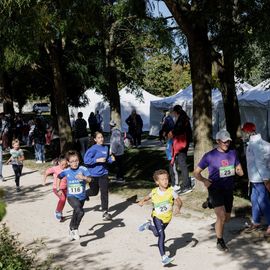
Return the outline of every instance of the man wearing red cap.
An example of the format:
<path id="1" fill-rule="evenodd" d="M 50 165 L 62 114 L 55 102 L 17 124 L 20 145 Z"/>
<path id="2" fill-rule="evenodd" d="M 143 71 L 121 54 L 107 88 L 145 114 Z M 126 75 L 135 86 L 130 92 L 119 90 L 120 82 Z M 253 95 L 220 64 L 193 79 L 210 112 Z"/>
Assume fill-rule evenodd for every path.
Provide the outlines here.
<path id="1" fill-rule="evenodd" d="M 268 227 L 265 233 L 266 236 L 270 236 L 270 199 L 269 195 L 270 189 L 270 170 L 269 166 L 270 158 L 270 144 L 262 139 L 261 135 L 256 133 L 256 126 L 252 123 L 248 122 L 244 124 L 242 129 L 244 137 L 249 138 L 248 145 L 246 151 L 246 155 L 248 175 L 249 180 L 251 184 L 252 191 L 251 192 L 252 216 L 252 225 L 246 230 L 249 232 L 260 228 L 261 224 L 261 217 L 263 214 L 268 225 Z"/>

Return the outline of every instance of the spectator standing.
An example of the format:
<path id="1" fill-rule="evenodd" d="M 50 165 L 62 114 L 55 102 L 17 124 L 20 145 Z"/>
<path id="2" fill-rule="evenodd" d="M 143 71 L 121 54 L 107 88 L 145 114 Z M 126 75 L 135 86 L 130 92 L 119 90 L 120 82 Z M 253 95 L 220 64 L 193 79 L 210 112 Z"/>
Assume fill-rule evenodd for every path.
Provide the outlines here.
<path id="1" fill-rule="evenodd" d="M 270 144 L 262 139 L 261 134 L 256 134 L 256 127 L 254 123 L 247 122 L 243 126 L 242 130 L 249 140 L 249 142 L 246 151 L 247 168 L 249 181 L 251 185 L 251 193 L 252 215 L 252 222 L 251 226 L 247 230 L 247 232 L 253 231 L 261 228 L 261 217 L 264 216 L 268 226 L 265 235 L 270 237 L 270 198 L 269 194 L 270 190 L 270 171 L 269 166 L 270 148 Z"/>
<path id="2" fill-rule="evenodd" d="M 36 118 L 35 123 L 35 125 L 32 136 L 32 144 L 34 145 L 36 162 L 37 164 L 41 163 L 45 163 L 45 145 L 46 139 L 45 137 L 46 133 L 46 129 L 43 123 L 41 118 Z"/>
<path id="3" fill-rule="evenodd" d="M 111 130 L 110 145 L 110 155 L 112 155 L 115 157 L 115 161 L 114 163 L 116 167 L 116 180 L 121 183 L 123 183 L 125 182 L 124 177 L 123 162 L 124 154 L 124 140 L 120 130 L 117 127 L 115 121 L 111 120 L 110 123 Z"/>
<path id="4" fill-rule="evenodd" d="M 23 127 L 23 121 L 20 115 L 17 114 L 15 117 L 14 124 L 14 135 L 15 139 L 19 139 L 17 140 L 22 141 Z"/>
<path id="5" fill-rule="evenodd" d="M 174 121 L 168 110 L 165 114 L 162 119 L 161 125 L 161 130 L 159 132 L 159 139 L 161 143 L 165 143 L 167 134 L 172 130 L 173 130 L 174 126 Z"/>
<path id="6" fill-rule="evenodd" d="M 192 141 L 192 132 L 189 118 L 185 112 L 180 105 L 175 105 L 173 108 L 173 112 L 176 121 L 174 127 L 172 131 L 173 139 L 173 146 L 172 163 L 176 162 L 178 166 L 177 166 L 181 172 L 181 181 L 182 179 L 181 188 L 181 194 L 192 192 L 191 182 L 187 165 L 187 154 L 190 142 Z"/>
<path id="7" fill-rule="evenodd" d="M 103 132 L 102 131 L 102 126 L 103 118 L 100 114 L 98 110 L 97 110 L 95 115 L 97 127 L 97 131 Z"/>
<path id="8" fill-rule="evenodd" d="M 97 130 L 98 132 L 98 128 L 96 116 L 95 116 L 94 112 L 91 112 L 88 119 L 89 128 L 91 133 L 92 138 Z"/>
<path id="9" fill-rule="evenodd" d="M 79 142 L 80 146 L 80 153 L 82 158 L 83 158 L 88 148 L 89 140 L 87 129 L 87 123 L 85 119 L 83 119 L 83 113 L 79 111 L 77 120 L 75 122 L 75 127 L 74 125 L 75 131 L 75 139 Z"/>
<path id="10" fill-rule="evenodd" d="M 141 145 L 141 137 L 143 125 L 143 121 L 140 115 L 136 113 L 136 110 L 134 109 L 133 108 L 132 112 L 126 120 L 126 122 L 128 126 L 128 132 L 132 137 L 133 141 L 133 145 L 136 147 L 140 147 Z"/>

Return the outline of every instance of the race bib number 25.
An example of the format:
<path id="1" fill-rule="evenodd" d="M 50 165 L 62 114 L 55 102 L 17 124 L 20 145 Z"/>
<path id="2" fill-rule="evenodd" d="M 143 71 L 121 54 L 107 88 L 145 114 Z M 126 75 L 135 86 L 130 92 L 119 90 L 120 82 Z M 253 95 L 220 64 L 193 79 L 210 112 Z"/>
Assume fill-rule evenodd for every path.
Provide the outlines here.
<path id="1" fill-rule="evenodd" d="M 232 164 L 231 166 L 228 166 L 220 167 L 219 172 L 221 178 L 227 177 L 235 175 L 235 168 Z"/>

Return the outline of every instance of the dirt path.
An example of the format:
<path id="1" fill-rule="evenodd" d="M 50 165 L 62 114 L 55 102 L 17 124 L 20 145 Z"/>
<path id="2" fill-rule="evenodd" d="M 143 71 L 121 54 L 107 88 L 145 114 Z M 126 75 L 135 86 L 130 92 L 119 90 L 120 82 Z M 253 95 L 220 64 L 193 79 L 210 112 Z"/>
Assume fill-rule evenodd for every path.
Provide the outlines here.
<path id="1" fill-rule="evenodd" d="M 151 205 L 141 208 L 133 203 L 133 198 L 126 199 L 116 195 L 110 195 L 110 210 L 113 216 L 113 222 L 104 222 L 98 209 L 100 203 L 99 196 L 92 197 L 90 201 L 85 203 L 85 215 L 82 221 L 80 229 L 81 240 L 70 242 L 68 238 L 68 230 L 69 220 L 59 224 L 55 219 L 53 213 L 56 203 L 55 195 L 51 191 L 51 185 L 45 187 L 41 185 L 42 178 L 39 172 L 24 168 L 22 179 L 22 190 L 21 194 L 16 194 L 13 174 L 11 166 L 4 166 L 4 176 L 8 181 L 0 183 L 0 186 L 6 190 L 7 214 L 4 220 L 13 232 L 18 232 L 20 240 L 29 245 L 35 240 L 43 240 L 46 246 L 43 251 L 43 256 L 53 254 L 55 265 L 61 265 L 65 270 L 74 269 L 122 270 L 163 269 L 157 247 L 157 240 L 150 231 L 138 232 L 138 227 L 145 219 L 150 217 Z M 229 269 L 258 269 L 263 270 L 270 269 L 270 261 L 269 252 L 270 244 L 260 239 L 253 241 L 238 233 L 245 220 L 234 218 L 226 228 L 225 240 L 228 241 L 229 252 L 225 254 L 216 249 L 213 225 L 214 217 L 205 218 L 199 213 L 192 213 L 183 207 L 182 215 L 173 219 L 166 231 L 166 246 L 171 256 L 175 258 L 174 262 L 169 267 L 176 269 L 200 270 Z M 72 212 L 69 205 L 67 204 L 64 211 L 65 215 L 69 218 Z"/>

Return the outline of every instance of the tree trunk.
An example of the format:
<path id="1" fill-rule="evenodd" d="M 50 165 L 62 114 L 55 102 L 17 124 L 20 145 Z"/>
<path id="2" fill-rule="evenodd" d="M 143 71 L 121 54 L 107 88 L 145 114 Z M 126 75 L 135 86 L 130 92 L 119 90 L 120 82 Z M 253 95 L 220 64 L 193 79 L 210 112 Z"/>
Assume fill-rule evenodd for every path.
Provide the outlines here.
<path id="1" fill-rule="evenodd" d="M 109 101 L 111 110 L 111 119 L 115 121 L 117 125 L 117 127 L 121 129 L 121 112 L 120 97 L 117 85 L 117 70 L 115 62 L 114 50 L 113 45 L 113 38 L 114 32 L 112 28 L 109 34 L 109 40 L 105 41 L 106 59 L 106 72 L 108 84 L 108 91 L 106 91 L 106 95 Z"/>
<path id="2" fill-rule="evenodd" d="M 63 153 L 70 149 L 73 145 L 72 134 L 70 123 L 66 93 L 66 88 L 63 79 L 61 69 L 61 65 L 62 45 L 61 40 L 57 41 L 48 48 L 46 48 L 50 58 L 50 62 L 52 70 L 54 85 L 53 90 L 53 94 L 55 102 L 55 110 L 56 108 L 58 126 L 60 141 L 60 148 L 62 153 Z"/>
<path id="3" fill-rule="evenodd" d="M 208 39 L 208 34 L 207 23 L 202 16 L 200 19 L 200 13 L 193 13 L 191 10 L 191 6 L 187 3 L 181 3 L 180 1 L 170 0 L 164 0 L 168 8 L 179 26 L 182 30 L 186 37 L 188 45 L 191 70 L 191 76 L 193 91 L 193 128 L 194 150 L 194 167 L 196 167 L 203 154 L 212 149 L 212 112 L 211 89 L 211 45 Z M 203 185 L 198 185 L 199 189 L 203 189 Z"/>
<path id="4" fill-rule="evenodd" d="M 0 72 L 0 96 L 3 103 L 3 112 L 6 114 L 10 114 L 14 117 L 15 113 L 13 105 L 12 92 L 10 86 L 10 81 L 7 74 L 3 72 Z"/>
<path id="5" fill-rule="evenodd" d="M 219 68 L 218 75 L 220 83 L 223 101 L 226 123 L 226 127 L 232 138 L 234 145 L 240 141 L 241 135 L 241 123 L 239 110 L 238 101 L 236 93 L 234 77 L 234 58 L 230 50 L 224 50 L 224 66 Z"/>

